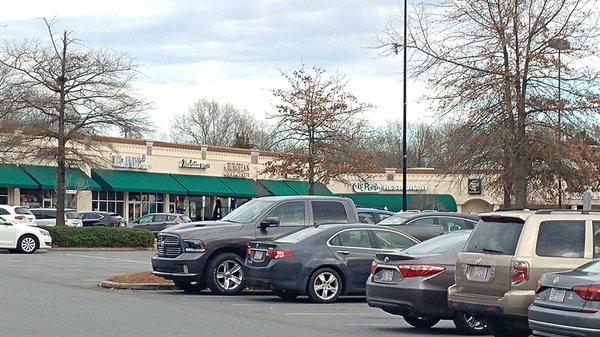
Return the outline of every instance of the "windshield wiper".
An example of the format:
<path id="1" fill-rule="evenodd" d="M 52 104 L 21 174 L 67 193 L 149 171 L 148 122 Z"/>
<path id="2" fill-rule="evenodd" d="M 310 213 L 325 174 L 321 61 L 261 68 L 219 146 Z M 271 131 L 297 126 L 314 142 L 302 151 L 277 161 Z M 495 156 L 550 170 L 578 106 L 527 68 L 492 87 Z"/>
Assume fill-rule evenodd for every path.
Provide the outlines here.
<path id="1" fill-rule="evenodd" d="M 481 248 L 482 252 L 487 253 L 501 254 L 505 254 L 505 252 L 498 250 L 486 248 Z"/>

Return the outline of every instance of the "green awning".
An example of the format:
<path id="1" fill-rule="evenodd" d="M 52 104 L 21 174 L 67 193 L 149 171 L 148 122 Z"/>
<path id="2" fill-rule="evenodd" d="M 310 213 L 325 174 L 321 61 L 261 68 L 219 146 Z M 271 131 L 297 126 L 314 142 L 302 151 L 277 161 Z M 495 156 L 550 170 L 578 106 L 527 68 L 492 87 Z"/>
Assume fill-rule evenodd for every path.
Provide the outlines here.
<path id="1" fill-rule="evenodd" d="M 285 180 L 276 180 L 262 179 L 258 181 L 274 195 L 280 196 L 291 195 L 308 195 L 309 187 L 309 183 L 305 181 Z M 330 196 L 334 195 L 326 186 L 320 183 L 315 183 L 314 188 L 315 195 L 321 195 Z"/>
<path id="2" fill-rule="evenodd" d="M 169 174 L 132 171 L 117 170 L 92 170 L 92 177 L 104 190 L 115 191 L 125 191 L 155 193 L 182 194 L 188 194 L 188 191 L 176 180 Z"/>
<path id="3" fill-rule="evenodd" d="M 258 182 L 264 186 L 272 194 L 276 196 L 291 196 L 300 195 L 296 191 L 289 186 L 285 181 L 281 180 L 258 179 Z"/>
<path id="4" fill-rule="evenodd" d="M 0 187 L 12 187 L 26 189 L 40 189 L 39 185 L 28 175 L 21 169 L 17 165 L 11 164 L 0 164 Z"/>
<path id="5" fill-rule="evenodd" d="M 308 195 L 309 187 L 309 183 L 305 181 L 300 181 L 284 180 L 286 184 L 287 184 L 299 195 Z M 330 196 L 334 195 L 326 186 L 320 183 L 314 183 L 314 195 Z"/>
<path id="6" fill-rule="evenodd" d="M 457 207 L 455 199 L 450 194 L 407 194 L 407 209 L 430 210 L 457 212 Z M 364 194 L 347 194 L 341 195 L 351 198 L 358 207 L 386 208 L 391 211 L 400 211 L 402 208 L 402 194 Z"/>
<path id="7" fill-rule="evenodd" d="M 40 185 L 36 188 L 49 189 L 55 189 L 57 181 L 57 167 L 51 166 L 21 165 L 20 167 L 32 178 Z M 66 189 L 75 190 L 100 190 L 101 188 L 98 184 L 79 169 L 73 168 L 67 168 L 65 175 L 65 185 Z"/>
<path id="8" fill-rule="evenodd" d="M 235 196 L 235 193 L 224 183 L 217 177 L 193 175 L 171 174 L 171 176 L 187 189 L 190 195 L 217 196 Z"/>
<path id="9" fill-rule="evenodd" d="M 251 179 L 242 178 L 222 177 L 218 177 L 224 183 L 235 193 L 234 197 L 246 198 L 250 198 L 271 195 L 263 186 L 259 184 L 255 181 Z"/>

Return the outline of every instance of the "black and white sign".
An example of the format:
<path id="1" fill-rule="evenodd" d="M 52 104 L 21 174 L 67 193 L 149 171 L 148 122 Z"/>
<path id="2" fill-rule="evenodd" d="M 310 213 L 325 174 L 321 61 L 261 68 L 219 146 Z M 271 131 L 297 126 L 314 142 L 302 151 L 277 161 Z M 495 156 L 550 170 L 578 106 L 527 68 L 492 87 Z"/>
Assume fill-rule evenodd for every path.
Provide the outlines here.
<path id="1" fill-rule="evenodd" d="M 468 194 L 474 194 L 478 195 L 481 194 L 482 187 L 481 183 L 481 179 L 473 179 L 469 178 L 468 181 Z"/>

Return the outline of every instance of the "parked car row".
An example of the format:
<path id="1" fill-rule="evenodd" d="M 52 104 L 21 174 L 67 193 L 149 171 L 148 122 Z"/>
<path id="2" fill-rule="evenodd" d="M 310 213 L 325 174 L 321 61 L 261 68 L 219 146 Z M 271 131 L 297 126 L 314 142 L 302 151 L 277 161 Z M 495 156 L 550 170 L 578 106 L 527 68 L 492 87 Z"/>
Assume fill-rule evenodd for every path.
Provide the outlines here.
<path id="1" fill-rule="evenodd" d="M 247 285 L 270 288 L 277 296 L 287 300 L 303 295 L 318 303 L 332 303 L 341 296 L 365 294 L 368 305 L 402 317 L 408 323 L 420 329 L 430 328 L 441 320 L 452 320 L 461 333 L 517 337 L 532 334 L 542 336 L 600 336 L 600 212 L 555 210 L 526 211 L 503 211 L 474 215 L 438 212 L 393 214 L 375 225 L 358 223 L 330 224 L 309 220 L 315 225 L 304 226 L 275 238 L 255 236 L 255 240 L 249 239 L 243 266 L 235 253 L 229 252 L 221 259 L 207 263 L 208 270 L 191 269 L 187 262 L 172 270 L 167 261 L 188 261 L 188 254 L 210 259 L 207 243 L 191 233 L 216 234 L 217 224 L 197 223 L 176 227 L 158 235 L 158 253 L 153 259 L 153 268 L 156 275 L 174 279 L 176 286 L 185 291 L 198 291 L 209 285 L 213 293 L 236 294 Z M 257 233 L 281 225 L 278 218 L 248 210 L 239 211 L 256 219 Z M 225 219 L 234 230 L 239 231 L 240 225 L 233 218 Z M 181 277 L 188 275 L 195 277 L 183 283 Z M 189 238 L 180 237 L 179 230 L 185 231 Z M 371 215 L 360 219 L 376 219 Z"/>

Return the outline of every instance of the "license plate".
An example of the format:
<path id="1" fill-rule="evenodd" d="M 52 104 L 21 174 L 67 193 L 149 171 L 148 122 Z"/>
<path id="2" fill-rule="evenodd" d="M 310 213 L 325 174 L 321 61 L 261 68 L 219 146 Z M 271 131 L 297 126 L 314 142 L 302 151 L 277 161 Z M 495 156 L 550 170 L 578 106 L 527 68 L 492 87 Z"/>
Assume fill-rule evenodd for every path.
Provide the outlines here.
<path id="1" fill-rule="evenodd" d="M 388 270 L 384 269 L 381 272 L 381 281 L 384 282 L 391 282 L 393 279 L 394 272 L 392 270 Z"/>
<path id="2" fill-rule="evenodd" d="M 254 251 L 253 258 L 255 260 L 262 260 L 264 256 L 264 252 L 262 251 Z"/>
<path id="3" fill-rule="evenodd" d="M 486 279 L 488 271 L 488 268 L 483 266 L 473 266 L 472 268 L 471 275 L 473 279 Z"/>
<path id="4" fill-rule="evenodd" d="M 561 303 L 564 302 L 565 294 L 566 293 L 565 289 L 559 289 L 553 288 L 550 290 L 550 294 L 548 300 L 548 301 L 553 302 L 557 302 Z"/>

